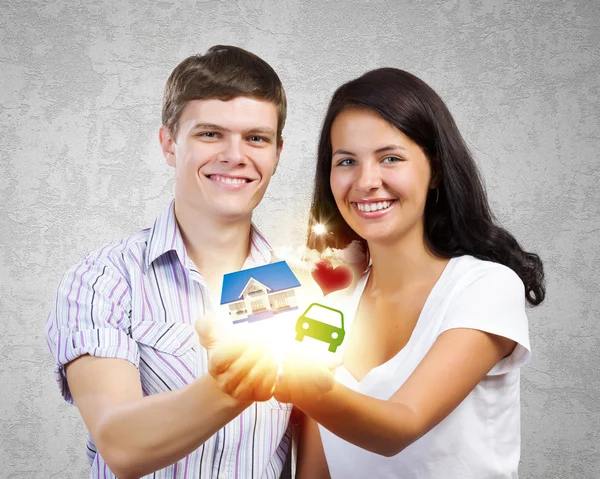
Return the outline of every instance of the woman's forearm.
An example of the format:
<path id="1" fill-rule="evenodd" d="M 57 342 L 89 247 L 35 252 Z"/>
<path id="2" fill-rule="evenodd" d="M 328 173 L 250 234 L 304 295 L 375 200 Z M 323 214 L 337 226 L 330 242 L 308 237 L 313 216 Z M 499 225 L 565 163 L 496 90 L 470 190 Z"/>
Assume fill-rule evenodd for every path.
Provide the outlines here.
<path id="1" fill-rule="evenodd" d="M 119 478 L 140 477 L 170 465 L 192 452 L 245 409 L 250 403 L 237 401 L 222 392 L 210 375 L 205 375 L 186 387 L 173 391 L 147 396 L 133 403 L 129 403 L 117 408 L 105 418 L 98 429 L 98 447 L 113 470 Z"/>
<path id="2" fill-rule="evenodd" d="M 297 405 L 301 410 L 337 436 L 359 447 L 384 456 L 392 456 L 398 453 L 418 438 L 420 434 L 416 413 L 401 403 L 376 399 L 356 392 L 336 382 L 331 390 L 317 400 L 306 400 Z"/>
<path id="3" fill-rule="evenodd" d="M 298 457 L 296 475 L 296 479 L 331 479 L 320 435 L 318 424 L 312 418 L 303 415 L 301 422 L 301 428 L 298 446 Z"/>

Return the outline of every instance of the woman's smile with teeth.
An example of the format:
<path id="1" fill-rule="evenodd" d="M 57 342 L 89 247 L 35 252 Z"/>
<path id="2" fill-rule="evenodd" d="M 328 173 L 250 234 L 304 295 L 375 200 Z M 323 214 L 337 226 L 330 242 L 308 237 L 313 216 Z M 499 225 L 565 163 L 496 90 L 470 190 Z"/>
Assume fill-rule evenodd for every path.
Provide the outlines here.
<path id="1" fill-rule="evenodd" d="M 389 208 L 395 201 L 382 201 L 380 202 L 361 203 L 357 202 L 355 203 L 359 211 L 364 212 L 369 212 L 381 210 Z"/>

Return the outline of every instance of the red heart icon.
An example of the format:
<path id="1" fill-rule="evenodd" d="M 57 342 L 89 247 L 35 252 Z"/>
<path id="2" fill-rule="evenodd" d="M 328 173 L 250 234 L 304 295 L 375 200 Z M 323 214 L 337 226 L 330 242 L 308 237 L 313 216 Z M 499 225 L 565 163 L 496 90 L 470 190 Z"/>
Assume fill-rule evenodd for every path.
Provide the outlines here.
<path id="1" fill-rule="evenodd" d="M 311 273 L 313 278 L 317 283 L 325 296 L 331 293 L 345 288 L 351 285 L 352 281 L 352 270 L 347 266 L 341 265 L 334 268 L 328 259 L 321 259 L 315 266 Z"/>

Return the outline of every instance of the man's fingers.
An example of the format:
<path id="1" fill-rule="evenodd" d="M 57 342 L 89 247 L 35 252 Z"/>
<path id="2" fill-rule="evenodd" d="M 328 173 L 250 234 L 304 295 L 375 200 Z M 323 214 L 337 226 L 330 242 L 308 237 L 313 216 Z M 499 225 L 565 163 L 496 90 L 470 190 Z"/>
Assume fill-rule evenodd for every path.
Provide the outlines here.
<path id="1" fill-rule="evenodd" d="M 244 343 L 237 341 L 233 341 L 223 344 L 211 351 L 209 358 L 209 373 L 214 376 L 222 374 L 226 371 L 246 353 L 247 347 Z"/>
<path id="2" fill-rule="evenodd" d="M 215 364 L 210 371 L 212 376 L 216 377 L 221 388 L 229 394 L 241 400 L 241 395 L 236 392 L 242 382 L 260 359 L 262 353 L 261 348 L 254 346 L 249 346 L 243 343 L 233 343 L 230 347 L 226 348 L 220 347 L 215 351 L 213 356 L 208 361 Z"/>
<path id="3" fill-rule="evenodd" d="M 215 313 L 210 313 L 197 319 L 195 323 L 195 328 L 198 334 L 202 346 L 208 350 L 219 340 L 218 329 L 216 323 L 217 321 Z"/>
<path id="4" fill-rule="evenodd" d="M 239 383 L 234 393 L 234 397 L 241 399 L 252 399 L 256 401 L 265 401 L 271 398 L 274 383 L 275 383 L 277 371 L 277 364 L 271 354 L 264 355 L 254 364 L 250 368 Z"/>
<path id="5" fill-rule="evenodd" d="M 273 396 L 275 384 L 277 377 L 278 366 L 274 357 L 271 356 L 265 359 L 265 367 L 262 373 L 258 378 L 258 385 L 253 388 L 258 399 L 257 400 L 265 401 L 269 399 Z"/>
<path id="6" fill-rule="evenodd" d="M 277 379 L 275 385 L 274 397 L 280 402 L 285 403 L 289 403 L 293 402 L 292 399 L 289 386 L 289 383 L 286 376 L 284 372 L 283 374 L 278 374 Z"/>
<path id="7" fill-rule="evenodd" d="M 218 343 L 236 338 L 233 326 L 228 318 L 220 317 L 216 312 L 210 312 L 205 315 L 197 319 L 194 325 L 199 337 L 201 345 L 208 350 L 212 349 Z"/>

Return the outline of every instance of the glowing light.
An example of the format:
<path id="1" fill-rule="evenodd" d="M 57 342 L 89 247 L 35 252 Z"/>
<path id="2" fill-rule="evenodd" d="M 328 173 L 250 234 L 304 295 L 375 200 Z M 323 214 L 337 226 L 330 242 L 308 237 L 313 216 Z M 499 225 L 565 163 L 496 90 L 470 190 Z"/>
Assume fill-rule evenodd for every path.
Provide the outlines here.
<path id="1" fill-rule="evenodd" d="M 321 235 L 325 233 L 326 233 L 326 229 L 324 225 L 322 224 L 316 224 L 313 228 L 313 232 L 317 235 Z"/>

